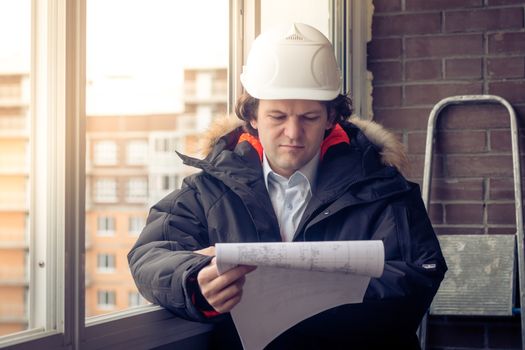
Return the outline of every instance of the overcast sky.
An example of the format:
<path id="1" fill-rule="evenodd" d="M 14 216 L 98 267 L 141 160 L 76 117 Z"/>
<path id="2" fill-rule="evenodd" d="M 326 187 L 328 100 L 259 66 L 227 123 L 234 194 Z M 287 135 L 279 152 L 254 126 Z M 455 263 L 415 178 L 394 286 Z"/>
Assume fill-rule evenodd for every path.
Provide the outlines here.
<path id="1" fill-rule="evenodd" d="M 182 73 L 184 67 L 226 67 L 228 63 L 228 0 L 86 0 L 87 9 L 86 76 L 88 81 L 86 106 L 88 115 L 161 113 L 180 112 L 182 107 Z M 0 0 L 0 72 L 11 71 L 28 72 L 30 65 L 30 0 Z M 312 24 L 328 36 L 328 0 L 262 0 L 262 28 L 292 20 Z"/>

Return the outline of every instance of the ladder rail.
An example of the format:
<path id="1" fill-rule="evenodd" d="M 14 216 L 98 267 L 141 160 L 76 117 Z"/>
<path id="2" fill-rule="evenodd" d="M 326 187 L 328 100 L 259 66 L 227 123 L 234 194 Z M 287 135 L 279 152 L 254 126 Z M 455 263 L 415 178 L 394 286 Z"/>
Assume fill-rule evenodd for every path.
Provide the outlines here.
<path id="1" fill-rule="evenodd" d="M 457 105 L 477 103 L 498 103 L 506 108 L 510 118 L 511 140 L 514 185 L 515 203 L 516 233 L 519 281 L 521 316 L 521 330 L 522 348 L 525 348 L 525 312 L 523 312 L 525 305 L 525 251 L 523 225 L 523 210 L 522 199 L 520 154 L 519 143 L 519 131 L 515 111 L 508 101 L 496 95 L 460 95 L 445 98 L 438 102 L 432 109 L 430 113 L 427 128 L 422 186 L 422 199 L 428 212 L 429 208 L 431 191 L 431 180 L 433 157 L 434 135 L 438 117 L 443 109 L 450 105 Z M 420 343 L 423 350 L 426 346 L 427 316 L 425 315 L 421 323 L 419 331 Z"/>

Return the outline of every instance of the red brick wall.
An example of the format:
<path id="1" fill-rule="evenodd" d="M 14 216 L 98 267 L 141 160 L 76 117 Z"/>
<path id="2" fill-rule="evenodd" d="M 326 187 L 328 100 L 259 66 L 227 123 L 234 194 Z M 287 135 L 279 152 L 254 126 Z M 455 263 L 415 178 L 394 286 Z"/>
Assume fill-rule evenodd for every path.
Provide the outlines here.
<path id="1" fill-rule="evenodd" d="M 373 105 L 374 119 L 397 133 L 406 146 L 412 163 L 408 176 L 421 184 L 427 121 L 431 108 L 442 98 L 454 95 L 473 94 L 495 94 L 507 99 L 515 109 L 520 127 L 522 170 L 524 175 L 525 122 L 525 0 L 373 0 L 375 8 L 372 27 L 372 39 L 368 47 L 368 66 L 373 75 Z M 431 218 L 438 234 L 511 234 L 515 233 L 514 200 L 509 120 L 506 110 L 498 105 L 450 106 L 440 114 L 436 136 L 431 207 Z M 450 317 L 431 317 L 429 331 L 429 349 L 449 349 L 458 347 L 472 349 L 521 349 L 519 317 L 502 318 Z"/>

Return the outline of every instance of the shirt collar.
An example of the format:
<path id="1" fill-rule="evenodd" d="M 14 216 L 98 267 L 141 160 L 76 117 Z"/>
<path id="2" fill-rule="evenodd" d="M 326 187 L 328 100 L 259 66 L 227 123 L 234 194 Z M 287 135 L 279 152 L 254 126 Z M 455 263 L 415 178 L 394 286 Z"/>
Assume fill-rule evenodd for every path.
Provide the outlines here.
<path id="1" fill-rule="evenodd" d="M 296 173 L 300 173 L 308 180 L 311 190 L 313 191 L 316 181 L 317 173 L 317 169 L 319 164 L 320 158 L 320 150 L 311 160 L 302 167 L 295 172 L 290 178 Z M 271 173 L 279 177 L 283 177 L 273 171 L 268 161 L 265 153 L 263 153 L 263 169 L 264 181 L 267 189 L 269 188 L 268 179 L 269 174 Z"/>

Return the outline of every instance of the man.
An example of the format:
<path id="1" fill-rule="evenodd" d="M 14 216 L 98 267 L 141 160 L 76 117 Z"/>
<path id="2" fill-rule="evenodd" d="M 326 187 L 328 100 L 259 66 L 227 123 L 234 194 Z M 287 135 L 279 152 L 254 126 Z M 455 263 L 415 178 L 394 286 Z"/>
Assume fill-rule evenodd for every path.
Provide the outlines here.
<path id="1" fill-rule="evenodd" d="M 401 145 L 394 136 L 376 124 L 353 118 L 348 122 L 351 111 L 347 97 L 339 94 L 341 79 L 331 44 L 319 31 L 303 23 L 275 28 L 259 36 L 253 44 L 241 81 L 247 93 L 237 102 L 236 113 L 243 123 L 217 130 L 212 136 L 208 155 L 203 161 L 180 155 L 184 161 L 202 171 L 185 179 L 182 188 L 170 194 L 152 208 L 145 228 L 128 256 L 132 274 L 141 293 L 149 300 L 165 307 L 182 317 L 192 320 L 216 323 L 215 346 L 227 349 L 241 347 L 228 313 L 241 299 L 244 279 L 254 267 L 239 266 L 219 276 L 214 256 L 214 244 L 221 242 L 360 240 L 382 240 L 385 247 L 385 267 L 383 277 L 371 280 L 363 303 L 336 307 L 307 319 L 280 336 L 267 347 L 272 349 L 335 348 L 419 348 L 415 330 L 437 290 L 446 270 L 446 265 L 421 199 L 418 186 L 406 180 L 400 173 L 405 159 Z"/>

